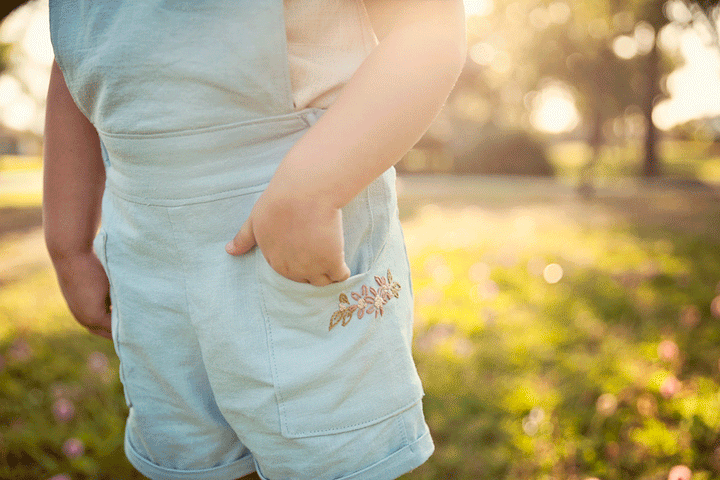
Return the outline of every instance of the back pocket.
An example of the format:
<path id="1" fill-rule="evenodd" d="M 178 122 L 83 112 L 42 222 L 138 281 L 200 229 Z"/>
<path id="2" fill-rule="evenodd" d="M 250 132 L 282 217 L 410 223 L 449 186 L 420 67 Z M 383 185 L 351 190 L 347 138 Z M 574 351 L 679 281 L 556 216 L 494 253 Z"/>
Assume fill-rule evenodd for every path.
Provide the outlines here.
<path id="1" fill-rule="evenodd" d="M 344 281 L 320 287 L 292 281 L 275 272 L 265 260 L 259 248 L 254 250 L 276 396 L 278 401 L 282 434 L 289 438 L 313 436 L 353 430 L 379 422 L 412 406 L 424 395 L 411 355 L 413 300 L 409 279 L 410 275 L 399 222 L 395 219 L 391 224 L 384 242 L 367 270 L 356 274 Z"/>

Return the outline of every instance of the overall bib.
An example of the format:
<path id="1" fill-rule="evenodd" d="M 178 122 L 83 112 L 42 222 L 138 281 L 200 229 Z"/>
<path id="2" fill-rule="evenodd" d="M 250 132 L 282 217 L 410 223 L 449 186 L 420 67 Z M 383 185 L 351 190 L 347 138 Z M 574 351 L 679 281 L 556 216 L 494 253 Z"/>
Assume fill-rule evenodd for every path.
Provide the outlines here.
<path id="1" fill-rule="evenodd" d="M 293 109 L 282 0 L 146 0 L 142 1 L 50 0 L 50 26 L 56 56 L 73 99 L 99 132 L 107 181 L 102 206 L 102 227 L 93 243 L 111 286 L 113 343 L 120 359 L 120 374 L 129 411 L 125 433 L 125 454 L 140 472 L 153 479 L 235 479 L 255 470 L 266 479 L 392 479 L 423 463 L 434 450 L 419 402 L 423 393 L 411 355 L 413 300 L 409 266 L 397 210 L 394 167 L 386 171 L 343 208 L 345 255 L 352 277 L 320 288 L 286 279 L 270 267 L 258 247 L 239 257 L 228 256 L 223 247 L 236 234 L 288 150 L 325 111 L 317 108 Z"/>

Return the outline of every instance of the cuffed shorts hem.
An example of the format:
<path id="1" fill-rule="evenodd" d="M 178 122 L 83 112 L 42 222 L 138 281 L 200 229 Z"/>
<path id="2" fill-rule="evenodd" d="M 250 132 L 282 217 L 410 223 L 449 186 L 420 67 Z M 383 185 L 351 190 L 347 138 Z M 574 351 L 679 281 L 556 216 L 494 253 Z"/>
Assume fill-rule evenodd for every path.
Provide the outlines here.
<path id="1" fill-rule="evenodd" d="M 434 450 L 434 445 L 430 433 L 426 432 L 421 437 L 411 444 L 407 445 L 384 459 L 366 468 L 336 480 L 390 480 L 395 479 L 406 473 L 407 473 L 423 464 L 432 454 Z M 263 476 L 258 468 L 258 476 L 263 480 L 272 480 Z"/>
<path id="2" fill-rule="evenodd" d="M 251 454 L 249 454 L 229 464 L 211 468 L 199 470 L 180 470 L 170 469 L 156 465 L 138 454 L 132 446 L 126 436 L 124 443 L 124 447 L 126 456 L 132 465 L 141 473 L 152 480 L 234 480 L 249 474 L 255 471 L 254 461 Z"/>

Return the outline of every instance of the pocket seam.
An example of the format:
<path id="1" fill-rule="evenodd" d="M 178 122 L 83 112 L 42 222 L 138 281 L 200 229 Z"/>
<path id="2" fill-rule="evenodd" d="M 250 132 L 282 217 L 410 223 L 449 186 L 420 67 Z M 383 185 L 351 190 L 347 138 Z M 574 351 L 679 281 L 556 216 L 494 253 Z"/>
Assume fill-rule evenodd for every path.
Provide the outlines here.
<path id="1" fill-rule="evenodd" d="M 287 428 L 287 424 L 285 427 L 285 436 L 288 438 L 300 438 L 338 433 L 355 430 L 367 426 L 371 426 L 393 417 L 405 411 L 415 405 L 422 397 L 420 394 L 419 398 L 412 398 L 408 403 L 389 413 L 381 416 L 374 419 L 350 425 L 345 425 L 341 427 L 296 433 L 290 433 Z"/>
<path id="2" fill-rule="evenodd" d="M 122 359 L 119 337 L 119 331 L 120 317 L 119 306 L 115 300 L 117 297 L 111 277 L 108 260 L 107 245 L 108 236 L 105 228 L 101 226 L 101 230 L 97 233 L 100 238 L 99 246 L 101 247 L 101 252 L 95 251 L 101 261 L 108 279 L 111 301 L 111 318 L 115 318 L 115 328 L 111 328 L 111 335 L 115 348 L 117 356 L 120 361 L 118 369 L 118 375 L 123 387 L 123 391 L 127 407 L 131 408 L 133 404 L 129 395 L 125 372 Z"/>

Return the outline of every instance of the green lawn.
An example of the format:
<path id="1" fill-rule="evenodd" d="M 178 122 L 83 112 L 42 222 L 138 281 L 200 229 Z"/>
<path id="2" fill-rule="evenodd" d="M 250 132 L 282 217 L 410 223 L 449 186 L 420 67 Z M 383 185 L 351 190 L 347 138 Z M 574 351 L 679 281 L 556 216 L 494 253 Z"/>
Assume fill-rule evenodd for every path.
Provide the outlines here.
<path id="1" fill-rule="evenodd" d="M 572 218 L 557 206 L 525 206 L 491 212 L 475 207 L 450 210 L 432 206 L 421 209 L 415 218 L 406 222 L 411 249 L 417 319 L 416 356 L 425 383 L 427 416 L 438 448 L 432 459 L 406 479 L 565 479 L 595 477 L 602 479 L 666 479 L 671 466 L 685 464 L 694 470 L 693 479 L 720 478 L 718 362 L 720 355 L 720 246 L 691 233 L 640 227 L 612 216 Z"/>
<path id="2" fill-rule="evenodd" d="M 711 183 L 720 183 L 720 147 L 708 141 L 692 141 L 666 140 L 660 142 L 658 152 L 661 159 L 663 172 L 670 176 L 692 178 Z M 600 157 L 594 170 L 597 177 L 607 178 L 637 176 L 642 170 L 642 145 L 638 142 L 631 142 L 626 144 L 608 145 L 601 149 Z M 591 148 L 584 142 L 564 142 L 552 145 L 548 149 L 549 160 L 560 177 L 577 178 L 583 165 L 591 158 Z"/>
<path id="3" fill-rule="evenodd" d="M 666 479 L 672 466 L 688 465 L 695 480 L 720 478 L 720 238 L 720 202 L 712 198 L 666 193 L 584 203 L 567 200 L 514 200 L 516 188 L 509 187 L 502 200 L 471 197 L 401 201 L 405 233 L 412 264 L 416 314 L 415 354 L 426 392 L 424 404 L 437 449 L 431 460 L 404 479 L 556 479 Z M 0 479 L 46 479 L 63 473 L 74 479 L 141 478 L 126 464 L 121 447 L 125 410 L 117 373 L 117 361 L 110 343 L 85 333 L 70 318 L 47 263 L 31 260 L 22 271 L 0 273 Z M 35 259 L 42 257 L 36 231 L 0 236 L 0 260 L 24 253 Z"/>

